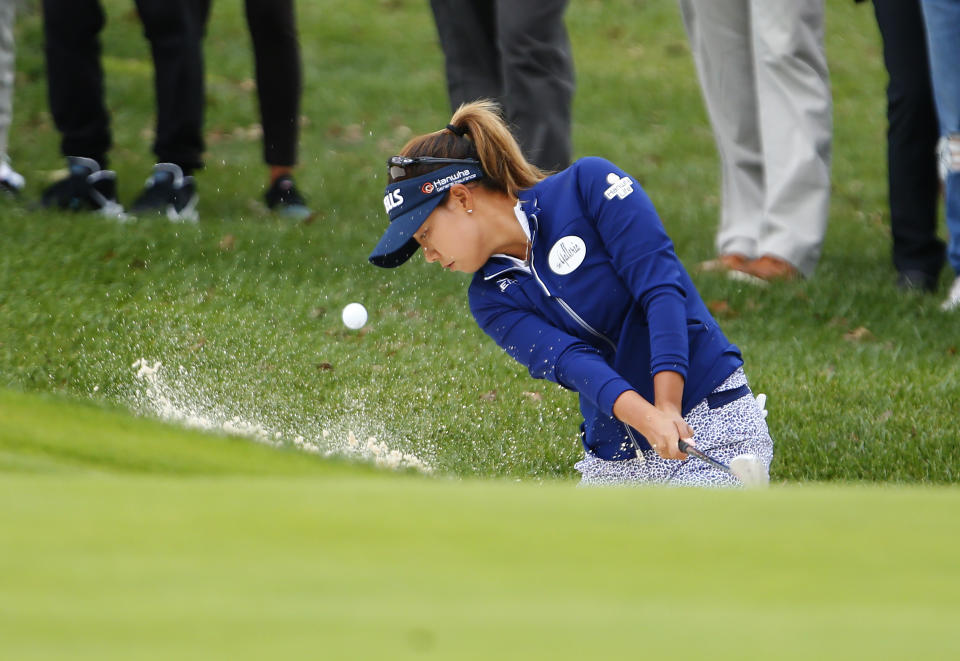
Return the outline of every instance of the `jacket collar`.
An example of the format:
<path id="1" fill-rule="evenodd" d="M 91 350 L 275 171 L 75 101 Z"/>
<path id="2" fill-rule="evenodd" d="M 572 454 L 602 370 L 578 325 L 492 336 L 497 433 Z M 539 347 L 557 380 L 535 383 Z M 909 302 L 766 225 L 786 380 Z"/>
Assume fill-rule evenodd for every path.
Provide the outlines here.
<path id="1" fill-rule="evenodd" d="M 521 208 L 528 218 L 531 236 L 531 248 L 535 245 L 539 225 L 537 214 L 541 211 L 537 204 L 537 198 L 533 190 L 529 189 L 521 192 L 518 196 Z M 494 256 L 480 268 L 480 272 L 484 280 L 489 280 L 509 271 L 519 269 L 516 265 L 510 261 L 501 257 Z"/>
<path id="2" fill-rule="evenodd" d="M 527 189 L 519 193 L 518 198 L 522 208 L 529 218 L 535 218 L 541 211 L 537 203 L 538 201 L 537 195 L 533 189 Z"/>

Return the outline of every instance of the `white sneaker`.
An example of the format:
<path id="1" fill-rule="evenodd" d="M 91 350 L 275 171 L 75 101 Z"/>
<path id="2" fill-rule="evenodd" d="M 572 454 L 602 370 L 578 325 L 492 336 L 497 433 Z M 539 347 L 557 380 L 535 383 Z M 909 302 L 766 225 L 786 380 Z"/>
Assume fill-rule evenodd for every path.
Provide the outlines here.
<path id="1" fill-rule="evenodd" d="M 941 310 L 948 311 L 956 309 L 960 309 L 960 276 L 958 276 L 952 284 L 946 300 L 941 304 Z"/>
<path id="2" fill-rule="evenodd" d="M 19 193 L 23 188 L 25 184 L 24 177 L 12 169 L 6 161 L 0 158 L 0 191 L 4 191 L 15 194 Z"/>

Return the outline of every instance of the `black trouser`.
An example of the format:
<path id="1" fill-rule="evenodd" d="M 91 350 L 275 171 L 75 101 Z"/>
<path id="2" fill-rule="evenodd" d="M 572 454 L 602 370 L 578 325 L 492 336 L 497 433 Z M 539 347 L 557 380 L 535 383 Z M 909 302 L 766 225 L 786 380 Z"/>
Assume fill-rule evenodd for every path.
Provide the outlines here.
<path id="1" fill-rule="evenodd" d="M 889 75 L 887 92 L 888 136 L 888 179 L 894 266 L 899 271 L 921 271 L 935 279 L 945 260 L 945 246 L 937 237 L 937 209 L 939 194 L 939 181 L 936 169 L 936 145 L 939 133 L 930 77 L 924 24 L 918 0 L 874 0 L 874 7 L 883 42 L 884 62 Z"/>
<path id="2" fill-rule="evenodd" d="M 299 132 L 299 117 L 302 88 L 302 71 L 293 0 L 245 0 L 246 15 L 253 45 L 258 97 L 264 137 L 263 145 L 265 162 L 270 165 L 289 166 L 296 164 Z"/>
<path id="3" fill-rule="evenodd" d="M 507 121 L 516 129 L 521 146 L 528 160 L 545 169 L 562 169 L 569 164 L 571 156 L 571 106 L 574 87 L 573 58 L 563 18 L 568 0 L 430 0 L 445 57 L 448 91 L 452 109 L 479 98 L 493 98 L 503 105 Z"/>
<path id="4" fill-rule="evenodd" d="M 293 0 L 245 0 L 246 18 L 253 45 L 258 98 L 264 138 L 263 142 L 264 160 L 268 165 L 291 166 L 296 165 L 299 134 L 299 116 L 302 91 L 302 68 Z M 211 0 L 196 0 L 204 5 L 202 11 L 205 27 Z"/>
<path id="5" fill-rule="evenodd" d="M 64 155 L 94 158 L 105 167 L 112 139 L 109 118 L 104 101 L 104 85 L 99 34 L 106 22 L 100 0 L 43 0 L 45 45 L 50 106 L 56 126 L 62 135 L 61 149 Z M 202 0 L 134 0 L 153 54 L 157 113 L 156 137 L 153 148 L 158 161 L 175 163 L 188 172 L 202 166 L 204 93 L 202 39 Z"/>

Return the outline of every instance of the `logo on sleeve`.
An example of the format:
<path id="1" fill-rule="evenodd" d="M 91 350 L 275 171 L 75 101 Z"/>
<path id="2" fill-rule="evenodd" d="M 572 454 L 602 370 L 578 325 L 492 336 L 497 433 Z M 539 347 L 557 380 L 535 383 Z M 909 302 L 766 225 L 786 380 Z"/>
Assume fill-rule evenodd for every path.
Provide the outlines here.
<path id="1" fill-rule="evenodd" d="M 607 174 L 607 182 L 612 185 L 603 193 L 607 200 L 611 200 L 615 197 L 623 199 L 633 192 L 632 182 L 628 176 L 621 177 L 614 173 Z"/>
<path id="2" fill-rule="evenodd" d="M 517 283 L 517 280 L 510 278 L 504 278 L 497 280 L 497 286 L 499 286 L 501 293 L 505 292 L 509 286 Z"/>
<path id="3" fill-rule="evenodd" d="M 586 253 L 586 244 L 579 236 L 569 235 L 558 240 L 551 249 L 548 256 L 548 262 L 551 270 L 559 275 L 566 275 L 577 269 L 585 259 Z"/>

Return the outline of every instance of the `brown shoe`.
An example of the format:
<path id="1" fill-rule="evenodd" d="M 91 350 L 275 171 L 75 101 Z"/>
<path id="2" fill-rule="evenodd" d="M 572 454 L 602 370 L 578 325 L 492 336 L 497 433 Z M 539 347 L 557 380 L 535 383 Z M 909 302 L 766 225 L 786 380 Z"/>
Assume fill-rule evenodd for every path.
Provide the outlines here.
<path id="1" fill-rule="evenodd" d="M 802 278 L 801 274 L 797 268 L 787 261 L 771 255 L 764 255 L 759 258 L 750 261 L 743 270 L 748 274 L 766 281 L 787 281 L 796 280 Z"/>
<path id="2" fill-rule="evenodd" d="M 738 253 L 729 253 L 721 255 L 715 259 L 703 262 L 698 266 L 698 271 L 704 272 L 729 271 L 744 271 L 750 260 L 745 255 Z"/>

